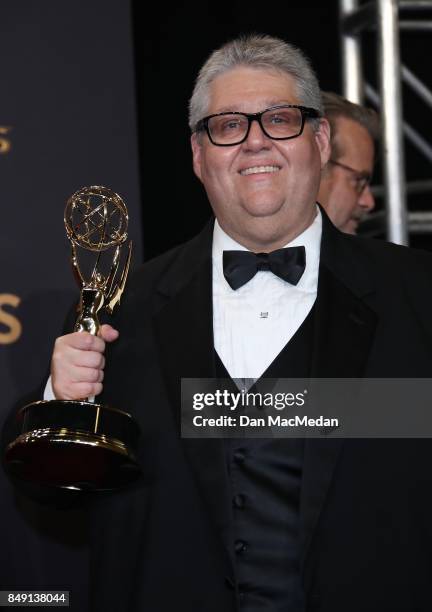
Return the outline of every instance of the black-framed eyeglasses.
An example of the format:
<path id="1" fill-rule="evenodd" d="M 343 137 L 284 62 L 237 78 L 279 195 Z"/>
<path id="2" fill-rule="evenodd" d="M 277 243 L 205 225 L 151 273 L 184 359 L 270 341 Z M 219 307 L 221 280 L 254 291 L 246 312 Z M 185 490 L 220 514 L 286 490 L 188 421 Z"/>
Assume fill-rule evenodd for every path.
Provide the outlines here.
<path id="1" fill-rule="evenodd" d="M 329 162 L 346 170 L 352 173 L 354 181 L 354 187 L 357 194 L 360 195 L 364 190 L 370 183 L 372 178 L 370 174 L 360 172 L 353 168 L 349 166 L 330 158 Z"/>
<path id="2" fill-rule="evenodd" d="M 278 140 L 285 140 L 298 137 L 302 134 L 306 118 L 319 118 L 320 114 L 316 109 L 298 105 L 277 105 L 257 113 L 225 112 L 210 115 L 202 119 L 196 124 L 195 132 L 206 131 L 211 142 L 218 146 L 232 146 L 240 144 L 246 140 L 249 134 L 252 122 L 257 121 L 265 135 L 271 139 Z"/>

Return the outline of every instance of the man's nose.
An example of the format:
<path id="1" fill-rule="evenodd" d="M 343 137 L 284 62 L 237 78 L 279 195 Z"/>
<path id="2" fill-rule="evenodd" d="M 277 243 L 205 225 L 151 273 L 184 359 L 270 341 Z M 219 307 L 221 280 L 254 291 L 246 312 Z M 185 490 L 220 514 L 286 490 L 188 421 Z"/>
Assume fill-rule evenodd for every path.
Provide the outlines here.
<path id="1" fill-rule="evenodd" d="M 257 120 L 253 120 L 251 123 L 247 139 L 243 142 L 243 147 L 248 150 L 259 150 L 263 148 L 267 148 L 271 146 L 271 139 L 265 135 L 261 127 L 261 126 Z"/>
<path id="2" fill-rule="evenodd" d="M 358 202 L 361 207 L 367 212 L 369 212 L 373 210 L 375 206 L 375 200 L 373 195 L 369 184 L 368 183 L 360 195 Z"/>

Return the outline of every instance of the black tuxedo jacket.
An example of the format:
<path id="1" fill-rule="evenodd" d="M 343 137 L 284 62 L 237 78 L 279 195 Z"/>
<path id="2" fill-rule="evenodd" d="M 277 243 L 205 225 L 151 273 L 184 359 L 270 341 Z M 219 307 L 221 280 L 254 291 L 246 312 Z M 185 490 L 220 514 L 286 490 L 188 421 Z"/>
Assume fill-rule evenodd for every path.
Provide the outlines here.
<path id="1" fill-rule="evenodd" d="M 148 612 L 233 612 L 238 608 L 230 533 L 231 513 L 222 440 L 184 440 L 180 438 L 180 378 L 215 376 L 212 323 L 211 224 L 193 240 L 144 265 L 130 280 L 128 291 L 114 324 L 120 331 L 119 340 L 108 348 L 103 400 L 128 411 L 139 421 L 143 434 L 139 457 L 144 476 L 134 487 L 122 492 L 96 497 L 92 533 L 92 610 Z M 301 570 L 308 610 L 330 612 L 432 611 L 432 520 L 432 440 L 366 440 L 315 439 L 306 441 L 300 510 Z M 316 310 L 312 376 L 320 377 L 432 377 L 432 255 L 339 233 L 323 214 L 323 232 L 319 279 L 319 306 Z"/>

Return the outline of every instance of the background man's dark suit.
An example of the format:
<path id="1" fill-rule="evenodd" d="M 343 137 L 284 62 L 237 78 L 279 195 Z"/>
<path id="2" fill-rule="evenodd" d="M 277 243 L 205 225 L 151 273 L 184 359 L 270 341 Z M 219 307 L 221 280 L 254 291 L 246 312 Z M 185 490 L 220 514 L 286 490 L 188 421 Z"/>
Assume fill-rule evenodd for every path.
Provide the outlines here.
<path id="1" fill-rule="evenodd" d="M 100 497 L 93 527 L 93 610 L 216 612 L 235 611 L 236 592 L 230 533 L 231 506 L 221 440 L 181 440 L 180 435 L 180 377 L 210 377 L 215 375 L 212 323 L 211 247 L 212 227 L 207 226 L 198 237 L 143 266 L 134 276 L 114 324 L 120 331 L 120 337 L 108 350 L 103 399 L 132 412 L 144 431 L 140 454 L 144 475 L 142 482 L 129 491 Z M 428 440 L 316 440 L 306 440 L 300 509 L 301 568 L 309 610 L 328 612 L 432 610 L 432 594 L 428 586 L 432 567 L 430 518 L 432 514 L 432 443 Z M 430 314 L 432 257 L 428 254 L 344 235 L 335 230 L 323 213 L 323 234 L 313 353 L 313 377 L 430 377 L 432 372 L 432 322 Z"/>

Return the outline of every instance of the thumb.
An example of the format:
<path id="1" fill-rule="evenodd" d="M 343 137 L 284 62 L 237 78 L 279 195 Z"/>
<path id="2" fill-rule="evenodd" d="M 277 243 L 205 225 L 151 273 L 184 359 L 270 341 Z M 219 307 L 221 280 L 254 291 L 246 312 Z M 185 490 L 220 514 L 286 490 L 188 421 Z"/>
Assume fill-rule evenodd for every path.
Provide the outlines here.
<path id="1" fill-rule="evenodd" d="M 115 341 L 118 337 L 119 336 L 119 332 L 109 324 L 105 324 L 101 326 L 101 327 L 98 335 L 106 342 L 111 342 Z"/>

